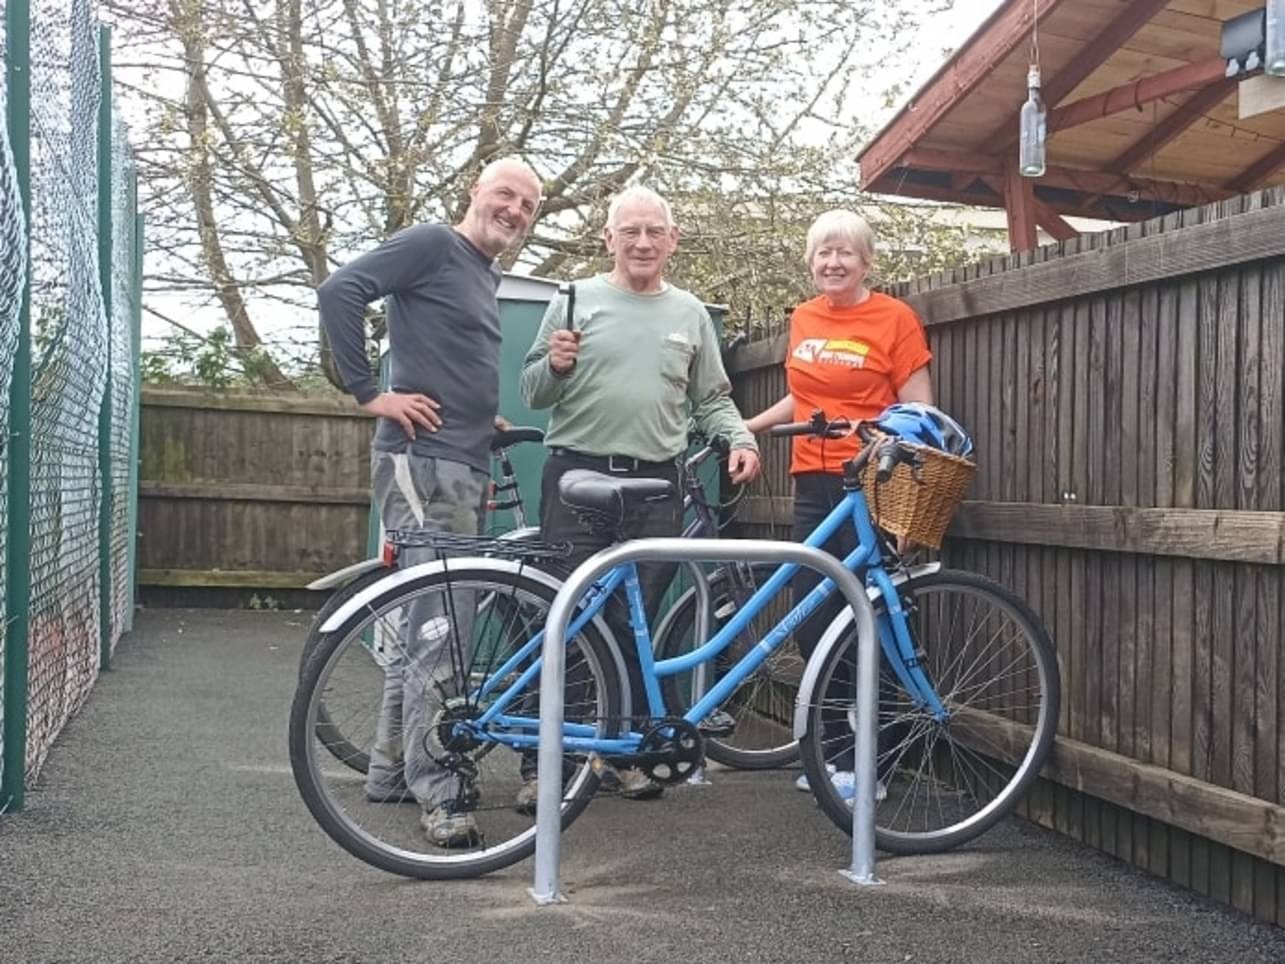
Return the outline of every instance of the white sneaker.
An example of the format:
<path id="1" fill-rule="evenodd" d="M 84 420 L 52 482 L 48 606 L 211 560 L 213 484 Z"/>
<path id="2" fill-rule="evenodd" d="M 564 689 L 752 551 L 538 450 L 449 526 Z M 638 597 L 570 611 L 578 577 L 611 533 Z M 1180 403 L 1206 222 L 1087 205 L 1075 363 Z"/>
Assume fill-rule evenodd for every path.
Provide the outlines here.
<path id="1" fill-rule="evenodd" d="M 810 785 L 807 777 L 806 772 L 798 777 L 795 782 L 796 789 L 803 792 L 810 792 Z M 826 768 L 827 772 L 833 776 L 837 770 L 835 764 L 827 763 Z"/>
<path id="2" fill-rule="evenodd" d="M 855 774 L 849 771 L 831 773 L 831 781 L 841 798 L 851 807 L 855 792 Z M 880 802 L 887 798 L 887 790 L 882 781 L 876 780 L 875 797 L 876 802 Z"/>

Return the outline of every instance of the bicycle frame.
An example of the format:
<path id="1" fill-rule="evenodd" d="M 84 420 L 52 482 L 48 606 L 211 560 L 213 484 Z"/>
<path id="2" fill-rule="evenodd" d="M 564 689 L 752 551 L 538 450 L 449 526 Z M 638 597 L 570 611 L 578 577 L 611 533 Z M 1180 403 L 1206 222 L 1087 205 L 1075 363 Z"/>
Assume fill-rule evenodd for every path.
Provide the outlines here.
<path id="1" fill-rule="evenodd" d="M 878 537 L 872 524 L 863 491 L 852 488 L 804 542 L 808 548 L 820 548 L 847 523 L 856 526 L 858 545 L 842 562 L 851 572 L 865 570 L 865 582 L 884 599 L 884 612 L 877 622 L 883 654 L 912 701 L 941 721 L 950 716 L 919 664 L 899 595 L 882 562 Z M 635 563 L 625 563 L 594 584 L 582 602 L 566 633 L 570 639 L 597 613 L 620 584 L 625 586 L 648 707 L 654 719 L 666 715 L 659 684 L 660 678 L 686 672 L 719 656 L 781 590 L 799 568 L 796 563 L 783 563 L 710 640 L 686 655 L 658 661 L 654 657 Z M 730 667 L 719 681 L 682 715 L 685 720 L 696 725 L 722 704 L 794 631 L 837 591 L 834 582 L 826 578 L 789 611 L 747 654 Z M 542 662 L 537 658 L 477 719 L 458 724 L 474 730 L 476 736 L 522 749 L 537 746 L 538 719 L 503 714 L 502 710 L 538 676 Z M 643 735 L 635 731 L 610 739 L 596 738 L 594 725 L 565 723 L 563 747 L 571 752 L 595 752 L 609 755 L 635 751 Z M 490 676 L 490 681 L 503 679 L 543 645 L 543 629 Z M 494 686 L 485 684 L 469 696 L 485 702 Z M 495 732 L 491 725 L 520 732 Z"/>

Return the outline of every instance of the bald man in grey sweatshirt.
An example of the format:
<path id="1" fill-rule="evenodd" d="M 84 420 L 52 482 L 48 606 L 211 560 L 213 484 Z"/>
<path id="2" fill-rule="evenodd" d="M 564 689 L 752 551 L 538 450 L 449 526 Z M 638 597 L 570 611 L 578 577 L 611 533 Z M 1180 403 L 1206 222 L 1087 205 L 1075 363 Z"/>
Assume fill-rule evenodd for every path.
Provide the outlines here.
<path id="1" fill-rule="evenodd" d="M 537 211 L 542 186 L 532 170 L 519 161 L 505 158 L 486 167 L 471 191 L 469 208 L 459 225 L 426 224 L 407 228 L 335 272 L 317 289 L 318 307 L 345 388 L 363 409 L 378 418 L 371 459 L 373 491 L 385 529 L 413 528 L 471 534 L 481 531 L 489 482 L 489 445 L 498 409 L 500 329 L 497 289 L 502 274 L 494 258 L 524 237 Z M 451 634 L 418 631 L 441 611 L 441 600 L 429 600 L 409 615 L 399 656 L 385 670 L 383 702 L 365 788 L 369 801 L 394 803 L 414 798 L 422 808 L 421 823 L 430 842 L 443 847 L 474 846 L 479 836 L 472 814 L 456 810 L 456 780 L 430 757 L 423 737 L 438 707 L 431 683 L 445 672 Z M 388 318 L 390 390 L 380 391 L 365 351 L 365 309 L 382 297 Z M 431 550 L 408 550 L 402 559 L 409 565 L 432 558 Z M 472 629 L 460 618 L 454 629 L 463 639 Z"/>

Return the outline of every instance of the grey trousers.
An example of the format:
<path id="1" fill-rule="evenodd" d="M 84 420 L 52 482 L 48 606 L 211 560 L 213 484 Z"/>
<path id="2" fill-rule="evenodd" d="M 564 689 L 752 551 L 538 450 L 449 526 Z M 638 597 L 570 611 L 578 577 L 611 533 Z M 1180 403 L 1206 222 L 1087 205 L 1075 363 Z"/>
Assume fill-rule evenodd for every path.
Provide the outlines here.
<path id="1" fill-rule="evenodd" d="M 425 745 L 425 736 L 440 706 L 439 687 L 452 685 L 452 647 L 468 660 L 475 601 L 458 592 L 448 606 L 444 595 L 429 597 L 401 610 L 394 657 L 386 666 L 380 714 L 365 788 L 373 795 L 384 795 L 405 785 L 424 810 L 431 810 L 455 797 L 455 779 L 435 761 Z M 404 453 L 372 452 L 372 487 L 385 529 L 423 529 L 473 535 L 482 530 L 490 476 L 459 462 Z M 433 549 L 403 549 L 402 564 L 413 565 L 440 557 Z"/>

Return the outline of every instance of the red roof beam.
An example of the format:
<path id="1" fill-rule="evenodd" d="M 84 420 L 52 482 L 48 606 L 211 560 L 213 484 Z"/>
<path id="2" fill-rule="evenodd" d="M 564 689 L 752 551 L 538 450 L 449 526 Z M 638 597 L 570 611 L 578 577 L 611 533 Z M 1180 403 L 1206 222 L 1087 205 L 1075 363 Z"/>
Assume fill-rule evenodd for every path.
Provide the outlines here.
<path id="1" fill-rule="evenodd" d="M 929 80 L 914 101 L 901 110 L 891 123 L 883 129 L 858 157 L 863 185 L 871 185 L 893 167 L 904 152 L 911 147 L 963 98 L 983 81 L 998 63 L 1031 34 L 1035 7 L 1038 3 L 1038 16 L 1044 21 L 1063 0 L 1008 0 L 974 35 L 960 51 Z"/>
<path id="2" fill-rule="evenodd" d="M 897 185 L 895 176 L 887 174 L 883 180 L 865 189 L 873 194 L 908 197 L 972 206 L 1003 208 L 1003 198 L 993 193 L 989 187 L 986 193 L 957 191 L 943 187 L 937 187 L 909 182 Z M 1096 206 L 1096 200 L 1092 206 L 1084 203 L 1045 202 L 1048 209 L 1061 215 L 1121 221 L 1142 221 L 1155 215 L 1146 205 L 1137 205 L 1137 211 L 1110 211 Z"/>
<path id="3" fill-rule="evenodd" d="M 1245 193 L 1253 190 L 1285 163 L 1285 142 L 1278 145 L 1235 178 L 1225 184 L 1225 188 L 1238 194 Z"/>
<path id="4" fill-rule="evenodd" d="M 1226 189 L 1153 180 L 1109 172 L 1087 171 L 1050 165 L 1041 178 L 1035 179 L 1038 185 L 1105 195 L 1124 197 L 1137 193 L 1142 199 L 1191 206 L 1197 206 L 1232 196 L 1235 192 Z M 940 151 L 920 148 L 905 153 L 898 166 L 925 171 L 957 173 L 1002 177 L 1004 173 L 1003 161 L 999 157 L 966 152 Z"/>
<path id="5" fill-rule="evenodd" d="M 1079 231 L 1067 222 L 1044 202 L 1037 199 L 1034 206 L 1037 222 L 1051 237 L 1058 241 L 1065 241 L 1079 236 Z"/>
<path id="6" fill-rule="evenodd" d="M 1042 90 L 1045 103 L 1055 107 L 1167 5 L 1170 0 L 1134 0 L 1098 34 L 1085 44 L 1068 64 L 1050 78 L 1045 79 Z M 1018 135 L 1017 111 L 1011 117 L 995 128 L 979 145 L 983 149 L 1001 152 L 1016 142 Z"/>
<path id="7" fill-rule="evenodd" d="M 1093 121 L 1117 113 L 1184 91 L 1201 89 L 1225 80 L 1226 61 L 1218 57 L 1165 71 L 1074 102 L 1049 113 L 1047 124 L 1050 133 Z"/>
<path id="8" fill-rule="evenodd" d="M 1007 221 L 1010 250 L 1016 252 L 1032 250 L 1038 246 L 1037 215 L 1033 181 L 1020 175 L 1016 160 L 1011 160 L 1007 166 L 1001 184 Z"/>
<path id="9" fill-rule="evenodd" d="M 1238 80 L 1225 78 L 1221 81 L 1197 91 L 1143 137 L 1120 154 L 1103 169 L 1114 172 L 1128 172 L 1141 162 L 1150 157 L 1189 128 L 1197 120 L 1214 108 L 1236 89 Z"/>
<path id="10" fill-rule="evenodd" d="M 1057 241 L 1064 241 L 1079 236 L 1078 230 L 1064 220 L 1062 216 L 1047 203 L 1035 196 L 1032 188 L 1029 204 L 1035 224 L 1042 228 Z M 1014 217 L 1007 204 L 1010 187 L 1006 190 L 1007 181 L 993 177 L 987 177 L 983 179 L 992 190 L 1006 193 L 1006 210 L 1009 216 L 1010 241 L 1012 246 Z M 1031 247 L 1036 246 L 1033 241 Z"/>

